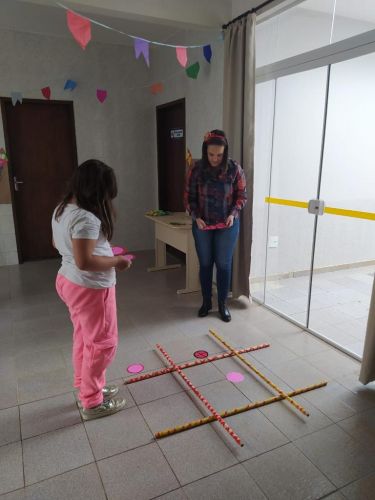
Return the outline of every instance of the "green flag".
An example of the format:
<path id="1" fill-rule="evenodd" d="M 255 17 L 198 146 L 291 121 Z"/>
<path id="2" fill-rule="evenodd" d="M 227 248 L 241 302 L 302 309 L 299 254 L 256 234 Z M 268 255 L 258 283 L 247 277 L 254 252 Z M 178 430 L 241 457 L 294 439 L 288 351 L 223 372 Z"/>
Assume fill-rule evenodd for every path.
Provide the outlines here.
<path id="1" fill-rule="evenodd" d="M 200 68 L 199 62 L 196 62 L 188 67 L 187 69 L 186 67 L 186 72 L 189 77 L 194 79 L 198 79 L 197 78 Z"/>

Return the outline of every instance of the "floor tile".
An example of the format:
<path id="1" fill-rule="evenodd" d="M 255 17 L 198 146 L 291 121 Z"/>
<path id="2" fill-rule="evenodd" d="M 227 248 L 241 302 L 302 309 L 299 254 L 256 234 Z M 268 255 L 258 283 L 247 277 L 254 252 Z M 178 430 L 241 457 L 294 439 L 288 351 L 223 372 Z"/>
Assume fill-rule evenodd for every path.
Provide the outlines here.
<path id="1" fill-rule="evenodd" d="M 374 496 L 375 488 L 375 474 L 372 474 L 354 482 L 340 490 L 344 497 L 350 500 L 373 500 Z"/>
<path id="2" fill-rule="evenodd" d="M 243 463 L 244 466 L 269 500 L 294 500 L 317 499 L 322 497 L 335 490 L 334 486 L 293 444 L 288 444 L 275 450 L 266 453 Z"/>
<path id="3" fill-rule="evenodd" d="M 259 488 L 255 482 L 241 465 L 237 465 L 185 486 L 184 490 L 190 500 L 226 500 L 230 499 L 241 500 L 266 500 L 266 497 Z"/>
<path id="4" fill-rule="evenodd" d="M 175 489 L 179 486 L 178 482 L 175 477 L 165 458 L 156 444 L 151 444 L 99 461 L 98 464 L 99 471 L 109 500 L 145 500 L 156 497 Z"/>
<path id="5" fill-rule="evenodd" d="M 6 493 L 24 486 L 22 459 L 22 451 L 21 442 L 18 442 L 0 447 L 0 494 Z"/>
<path id="6" fill-rule="evenodd" d="M 186 432 L 167 437 L 159 440 L 158 443 L 181 484 L 183 485 L 211 474 L 235 464 L 237 460 L 223 442 L 221 434 L 226 432 L 224 429 L 220 430 L 220 434 L 216 433 L 211 427 L 205 426 L 189 430 Z"/>
<path id="7" fill-rule="evenodd" d="M 22 438 L 24 439 L 55 430 L 61 428 L 70 426 L 81 423 L 81 418 L 73 393 L 68 393 L 56 397 L 52 397 L 26 404 L 20 405 L 20 411 Z"/>
<path id="8" fill-rule="evenodd" d="M 341 487 L 370 473 L 375 471 L 375 446 L 365 445 L 354 440 L 350 435 L 345 432 L 337 425 L 333 425 L 297 440 L 294 443 L 328 478 L 336 487 Z"/>
<path id="9" fill-rule="evenodd" d="M 18 397 L 20 403 L 26 403 L 65 393 L 72 390 L 72 376 L 68 374 L 67 369 L 59 369 L 57 370 L 20 377 L 18 380 Z"/>
<path id="10" fill-rule="evenodd" d="M 12 443 L 20 440 L 20 422 L 19 411 L 18 407 L 12 407 L 12 408 L 0 410 L 0 446 Z"/>
<path id="11" fill-rule="evenodd" d="M 132 396 L 138 405 L 174 394 L 184 390 L 183 386 L 176 380 L 172 374 L 164 374 L 164 375 L 127 385 Z"/>
<path id="12" fill-rule="evenodd" d="M 23 441 L 23 451 L 25 480 L 26 486 L 87 464 L 94 460 L 91 450 L 83 425 L 79 425 L 68 427 L 37 436 Z"/>
<path id="13" fill-rule="evenodd" d="M 111 456 L 149 443 L 153 440 L 153 436 L 143 418 L 138 408 L 125 409 L 113 415 L 100 419 L 85 422 L 85 426 L 94 455 L 97 460 Z"/>
<path id="14" fill-rule="evenodd" d="M 66 500 L 70 499 L 79 500 L 106 500 L 105 494 L 98 471 L 95 464 L 90 464 L 40 482 L 4 496 L 1 500 Z"/>

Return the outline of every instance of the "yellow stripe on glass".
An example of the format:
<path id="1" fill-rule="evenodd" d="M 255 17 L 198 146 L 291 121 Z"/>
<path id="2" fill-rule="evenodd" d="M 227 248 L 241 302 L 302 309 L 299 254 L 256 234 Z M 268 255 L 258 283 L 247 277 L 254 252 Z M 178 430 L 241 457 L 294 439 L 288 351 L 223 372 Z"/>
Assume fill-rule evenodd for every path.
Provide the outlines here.
<path id="1" fill-rule="evenodd" d="M 324 213 L 335 215 L 357 218 L 371 220 L 375 220 L 375 213 L 371 212 L 367 212 L 330 207 L 324 207 Z M 300 201 L 283 199 L 271 197 L 266 197 L 265 200 L 266 203 L 282 205 L 298 207 L 299 208 L 308 208 L 308 202 L 304 202 Z"/>

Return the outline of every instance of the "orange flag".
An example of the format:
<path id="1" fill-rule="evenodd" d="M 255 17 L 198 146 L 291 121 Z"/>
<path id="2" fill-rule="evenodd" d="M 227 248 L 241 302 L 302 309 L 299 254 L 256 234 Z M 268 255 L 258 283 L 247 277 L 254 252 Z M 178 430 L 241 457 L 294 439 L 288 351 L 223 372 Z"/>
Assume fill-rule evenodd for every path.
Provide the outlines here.
<path id="1" fill-rule="evenodd" d="M 163 90 L 163 84 L 161 83 L 155 83 L 151 85 L 150 90 L 153 95 L 155 95 L 162 92 Z"/>

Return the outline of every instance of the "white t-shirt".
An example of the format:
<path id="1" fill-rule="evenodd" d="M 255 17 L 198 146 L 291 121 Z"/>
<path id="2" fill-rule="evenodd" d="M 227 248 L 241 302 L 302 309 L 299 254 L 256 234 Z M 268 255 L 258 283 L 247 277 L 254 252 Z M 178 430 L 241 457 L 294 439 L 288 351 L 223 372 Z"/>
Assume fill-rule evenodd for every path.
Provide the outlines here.
<path id="1" fill-rule="evenodd" d="M 57 222 L 55 218 L 56 208 L 52 217 L 52 229 L 54 242 L 57 249 L 62 257 L 62 265 L 58 272 L 69 280 L 78 285 L 90 288 L 108 288 L 116 285 L 116 275 L 114 267 L 107 271 L 84 271 L 79 269 L 76 265 L 73 254 L 72 239 L 91 239 L 98 240 L 94 250 L 93 255 L 102 256 L 114 256 L 108 240 L 104 236 L 101 230 L 101 221 L 92 213 L 80 208 L 74 204 L 68 204 Z"/>

